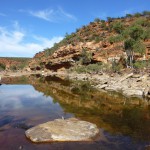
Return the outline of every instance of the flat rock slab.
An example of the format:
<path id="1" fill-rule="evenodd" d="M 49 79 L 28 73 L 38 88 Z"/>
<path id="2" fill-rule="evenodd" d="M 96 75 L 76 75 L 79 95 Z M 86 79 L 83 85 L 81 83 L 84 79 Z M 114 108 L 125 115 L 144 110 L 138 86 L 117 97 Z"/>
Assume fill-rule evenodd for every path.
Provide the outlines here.
<path id="1" fill-rule="evenodd" d="M 134 89 L 127 89 L 123 91 L 123 94 L 127 96 L 143 96 L 143 91 L 142 90 Z"/>
<path id="2" fill-rule="evenodd" d="M 28 138 L 33 142 L 45 142 L 64 141 L 89 141 L 96 137 L 99 133 L 99 130 L 95 124 L 90 123 L 86 121 L 82 121 L 75 118 L 72 118 L 68 119 L 57 119 L 53 121 L 50 121 L 46 123 L 44 123 L 29 129 L 25 132 L 27 138 Z"/>

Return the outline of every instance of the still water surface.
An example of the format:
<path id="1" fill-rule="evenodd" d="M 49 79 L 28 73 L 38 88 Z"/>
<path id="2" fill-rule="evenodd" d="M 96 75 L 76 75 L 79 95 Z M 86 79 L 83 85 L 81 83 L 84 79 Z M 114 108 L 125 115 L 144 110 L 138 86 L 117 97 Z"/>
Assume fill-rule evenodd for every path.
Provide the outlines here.
<path id="1" fill-rule="evenodd" d="M 150 108 L 147 100 L 135 99 L 128 99 L 120 95 L 112 93 L 101 92 L 91 89 L 88 84 L 82 83 L 73 83 L 53 77 L 41 78 L 38 75 L 38 78 L 32 77 L 26 77 L 11 79 L 9 84 L 4 84 L 0 86 L 0 150 L 15 150 L 19 149 L 30 150 L 77 150 L 110 150 L 141 150 L 150 148 Z M 101 133 L 100 138 L 93 142 L 77 142 L 53 143 L 35 144 L 29 141 L 25 136 L 25 130 L 33 126 L 62 117 L 66 118 L 75 117 L 95 123 L 99 128 Z"/>

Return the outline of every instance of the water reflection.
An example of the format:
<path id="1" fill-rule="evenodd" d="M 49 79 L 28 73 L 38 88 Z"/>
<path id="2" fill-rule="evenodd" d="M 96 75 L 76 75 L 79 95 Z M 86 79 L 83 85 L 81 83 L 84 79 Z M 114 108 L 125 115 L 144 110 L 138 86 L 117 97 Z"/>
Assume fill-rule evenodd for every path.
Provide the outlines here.
<path id="1" fill-rule="evenodd" d="M 34 88 L 30 85 L 2 85 L 1 88 L 1 95 L 0 108 L 1 110 L 14 109 L 23 109 L 25 107 L 33 107 L 33 104 L 38 106 L 48 103 L 52 103 L 52 99 L 50 96 L 49 98 L 43 97 L 43 93 L 38 92 L 34 90 Z M 42 99 L 42 101 L 38 101 L 38 99 Z M 34 101 L 34 103 L 31 102 Z"/>
<path id="2" fill-rule="evenodd" d="M 81 82 L 71 83 L 69 87 L 68 84 L 64 85 L 62 81 L 60 82 L 54 82 L 50 77 L 43 79 L 44 84 L 40 83 L 40 86 L 38 86 L 33 84 L 36 90 L 43 92 L 46 95 L 51 95 L 61 106 L 65 112 L 69 113 L 73 113 L 76 117 L 95 123 L 100 127 L 114 134 L 118 133 L 125 135 L 129 135 L 137 139 L 143 140 L 150 141 L 150 108 L 147 100 L 140 99 L 136 98 L 127 98 L 121 95 L 122 94 L 101 92 L 92 89 L 88 83 Z M 56 78 L 55 80 L 59 81 Z"/>
<path id="3" fill-rule="evenodd" d="M 44 78 L 39 75 L 35 76 L 25 77 L 20 78 L 7 79 L 8 83 L 12 83 L 9 85 L 2 85 L 0 88 L 0 114 L 1 112 L 0 121 L 0 145 L 4 143 L 1 142 L 7 139 L 8 143 L 14 144 L 19 147 L 19 144 L 10 137 L 6 136 L 10 134 L 14 136 L 20 136 L 19 142 L 24 144 L 25 149 L 50 149 L 50 147 L 53 149 L 93 149 L 130 149 L 145 149 L 147 145 L 150 145 L 150 108 L 147 100 L 145 100 L 134 98 L 130 99 L 122 96 L 122 95 L 110 92 L 101 91 L 101 92 L 91 88 L 89 83 L 81 82 L 72 82 L 68 80 L 61 79 L 57 77 L 48 77 Z M 25 130 L 33 126 L 56 118 L 60 118 L 62 116 L 67 117 L 75 116 L 83 120 L 86 120 L 94 123 L 98 125 L 101 132 L 101 136 L 99 140 L 92 143 L 60 143 L 48 145 L 49 144 L 41 144 L 40 146 L 32 143 L 26 140 L 24 136 L 24 130 Z M 9 148 L 8 144 L 4 144 L 3 149 Z M 21 81 L 23 81 L 23 85 L 21 85 Z M 30 83 L 30 85 L 26 85 Z"/>
<path id="4" fill-rule="evenodd" d="M 46 97 L 45 95 L 44 97 L 42 92 L 35 91 L 34 87 L 30 85 L 2 85 L 0 89 L 1 90 L 0 107 L 1 116 L 0 117 L 0 125 L 1 127 L 7 125 L 5 124 L 10 124 L 10 123 L 15 121 L 19 122 L 20 119 L 25 118 L 21 121 L 26 121 L 26 124 L 33 125 L 40 123 L 44 121 L 53 120 L 51 119 L 59 118 L 64 115 L 65 117 L 63 110 L 58 103 L 55 103 L 54 105 L 52 97 Z M 33 124 L 32 120 L 36 120 L 35 121 Z"/>

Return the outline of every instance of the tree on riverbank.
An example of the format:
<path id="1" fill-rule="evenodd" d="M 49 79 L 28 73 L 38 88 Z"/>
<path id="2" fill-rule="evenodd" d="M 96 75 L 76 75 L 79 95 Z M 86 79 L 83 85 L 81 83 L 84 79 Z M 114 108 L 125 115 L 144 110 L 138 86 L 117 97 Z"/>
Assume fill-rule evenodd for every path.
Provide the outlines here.
<path id="1" fill-rule="evenodd" d="M 128 57 L 127 60 L 127 65 L 129 65 L 132 69 L 133 67 L 133 62 L 135 61 L 134 57 L 135 53 L 139 53 L 142 57 L 145 53 L 145 51 L 146 49 L 143 43 L 143 38 L 142 40 L 144 32 L 144 31 L 142 27 L 140 26 L 134 25 L 130 27 L 129 30 L 129 37 L 126 41 L 125 39 L 124 46 L 124 47 Z"/>

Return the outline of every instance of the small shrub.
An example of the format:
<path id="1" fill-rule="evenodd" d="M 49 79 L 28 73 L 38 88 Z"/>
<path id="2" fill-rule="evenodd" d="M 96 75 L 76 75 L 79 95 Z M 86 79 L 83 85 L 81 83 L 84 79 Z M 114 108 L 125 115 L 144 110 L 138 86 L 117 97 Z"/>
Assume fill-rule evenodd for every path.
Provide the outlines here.
<path id="1" fill-rule="evenodd" d="M 94 22 L 98 22 L 98 24 L 101 20 L 98 18 L 96 18 L 95 17 Z"/>
<path id="2" fill-rule="evenodd" d="M 113 18 L 109 17 L 107 17 L 107 20 L 109 23 L 113 21 Z"/>
<path id="3" fill-rule="evenodd" d="M 124 24 L 120 22 L 115 22 L 112 27 L 115 32 L 119 34 L 122 33 L 122 32 L 124 28 Z"/>
<path id="4" fill-rule="evenodd" d="M 102 28 L 106 28 L 106 23 L 104 22 L 103 21 L 100 27 Z"/>
<path id="5" fill-rule="evenodd" d="M 10 66 L 10 68 L 11 71 L 16 71 L 17 69 L 18 68 L 14 65 Z"/>
<path id="6" fill-rule="evenodd" d="M 129 32 L 130 32 L 129 28 L 126 28 L 126 29 L 122 31 L 122 35 L 126 40 L 129 36 Z"/>
<path id="7" fill-rule="evenodd" d="M 105 23 L 105 20 L 101 20 L 101 23 Z"/>
<path id="8" fill-rule="evenodd" d="M 143 69 L 147 66 L 147 62 L 145 61 L 136 61 L 134 64 L 134 68 L 137 69 Z"/>
<path id="9" fill-rule="evenodd" d="M 134 17 L 139 17 L 143 15 L 140 13 L 136 13 L 135 12 Z"/>
<path id="10" fill-rule="evenodd" d="M 125 18 L 126 17 L 127 18 L 131 18 L 133 16 L 130 14 L 126 14 Z"/>
<path id="11" fill-rule="evenodd" d="M 107 26 L 106 26 L 102 29 L 109 31 L 110 31 L 110 28 Z"/>
<path id="12" fill-rule="evenodd" d="M 145 27 L 150 27 L 150 22 L 145 18 L 141 18 L 137 19 L 134 23 L 134 25 L 139 25 Z"/>
<path id="13" fill-rule="evenodd" d="M 91 62 L 92 58 L 92 54 L 86 51 L 88 50 L 85 48 L 82 49 L 81 59 L 80 60 L 82 64 L 89 64 Z"/>
<path id="14" fill-rule="evenodd" d="M 95 42 L 98 43 L 103 40 L 103 38 L 98 36 L 95 37 Z"/>
<path id="15" fill-rule="evenodd" d="M 17 64 L 17 68 L 20 70 L 21 70 L 27 66 L 27 63 L 22 63 L 18 65 Z"/>
<path id="16" fill-rule="evenodd" d="M 143 14 L 145 16 L 150 16 L 150 11 L 143 11 L 142 15 Z"/>
<path id="17" fill-rule="evenodd" d="M 92 72 L 96 72 L 100 70 L 101 68 L 101 64 L 96 63 L 98 64 L 90 64 L 87 66 L 86 67 L 88 71 Z"/>
<path id="18" fill-rule="evenodd" d="M 0 63 L 0 71 L 7 69 L 6 68 L 5 64 Z"/>
<path id="19" fill-rule="evenodd" d="M 114 36 L 111 36 L 108 40 L 111 44 L 123 41 L 123 39 L 124 39 L 122 35 L 118 35 Z"/>
<path id="20" fill-rule="evenodd" d="M 79 32 L 81 30 L 77 28 L 76 31 L 77 32 Z"/>
<path id="21" fill-rule="evenodd" d="M 115 72 L 120 72 L 123 67 L 121 63 L 117 62 L 114 60 L 112 63 L 112 71 Z"/>
<path id="22" fill-rule="evenodd" d="M 73 69 L 78 73 L 91 73 L 100 71 L 102 68 L 102 64 L 101 63 L 98 63 L 94 64 L 90 64 L 86 66 L 82 65 L 84 66 L 78 66 Z"/>

